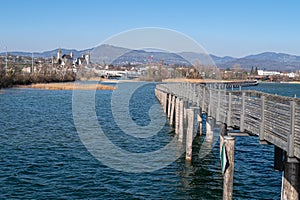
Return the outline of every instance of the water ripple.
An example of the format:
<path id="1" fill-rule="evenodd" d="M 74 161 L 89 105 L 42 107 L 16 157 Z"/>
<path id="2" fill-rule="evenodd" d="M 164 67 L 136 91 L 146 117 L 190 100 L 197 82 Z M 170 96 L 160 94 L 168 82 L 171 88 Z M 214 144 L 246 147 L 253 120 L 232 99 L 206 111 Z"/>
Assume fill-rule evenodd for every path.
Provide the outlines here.
<path id="1" fill-rule="evenodd" d="M 186 163 L 184 157 L 162 169 L 154 172 L 137 174 L 120 172 L 105 166 L 91 155 L 81 143 L 74 126 L 72 115 L 72 91 L 54 91 L 23 89 L 8 89 L 0 97 L 0 199 L 222 199 L 222 178 L 219 159 L 219 148 L 217 144 L 211 154 L 200 160 L 197 155 L 203 139 L 198 137 L 194 142 L 192 163 Z M 251 137 L 242 137 L 236 139 L 236 164 L 234 182 L 234 199 L 278 199 L 280 194 L 281 174 L 272 170 L 273 150 L 271 146 L 264 146 L 258 145 L 258 139 Z M 154 137 L 142 139 L 137 139 L 127 135 L 118 128 L 112 119 L 110 104 L 111 91 L 97 91 L 96 98 L 96 112 L 100 123 L 110 140 L 120 147 L 133 152 L 145 152 L 154 151 L 162 147 L 170 141 L 174 136 L 167 124 L 164 129 Z M 132 97 L 130 113 L 137 124 L 144 126 L 148 125 L 150 119 L 147 110 L 157 101 L 153 93 L 154 84 L 140 90 Z M 147 94 L 147 101 L 140 99 Z"/>

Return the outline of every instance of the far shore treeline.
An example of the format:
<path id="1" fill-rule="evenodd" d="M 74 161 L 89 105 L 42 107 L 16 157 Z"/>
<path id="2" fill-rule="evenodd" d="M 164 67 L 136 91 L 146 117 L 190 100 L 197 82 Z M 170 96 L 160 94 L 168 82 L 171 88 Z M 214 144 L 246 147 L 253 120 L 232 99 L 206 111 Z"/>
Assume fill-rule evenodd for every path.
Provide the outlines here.
<path id="1" fill-rule="evenodd" d="M 5 72 L 2 67 L 2 70 L 0 70 L 0 88 L 3 88 L 12 87 L 16 85 L 28 85 L 37 83 L 41 83 L 62 82 L 67 82 L 74 81 L 75 79 L 75 75 L 73 72 L 59 73 L 56 72 L 48 73 L 47 72 L 27 74 L 28 73 L 19 73 L 16 71 L 11 71 Z"/>

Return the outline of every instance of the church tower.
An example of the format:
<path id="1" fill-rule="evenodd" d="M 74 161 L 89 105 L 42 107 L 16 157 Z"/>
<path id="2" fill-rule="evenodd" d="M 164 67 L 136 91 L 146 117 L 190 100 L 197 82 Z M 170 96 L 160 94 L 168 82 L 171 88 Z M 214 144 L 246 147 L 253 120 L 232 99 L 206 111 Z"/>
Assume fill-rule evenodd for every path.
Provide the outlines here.
<path id="1" fill-rule="evenodd" d="M 85 60 L 88 66 L 90 63 L 90 54 L 89 50 L 87 54 L 86 52 L 85 59 Z"/>
<path id="2" fill-rule="evenodd" d="M 57 53 L 57 62 L 61 61 L 62 59 L 62 52 L 60 48 Z"/>

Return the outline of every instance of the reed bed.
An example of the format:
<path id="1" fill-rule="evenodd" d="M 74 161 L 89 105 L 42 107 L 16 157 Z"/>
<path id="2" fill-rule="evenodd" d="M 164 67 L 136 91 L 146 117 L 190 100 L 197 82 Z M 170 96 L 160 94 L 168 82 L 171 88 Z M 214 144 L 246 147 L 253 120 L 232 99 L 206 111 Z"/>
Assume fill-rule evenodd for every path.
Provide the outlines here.
<path id="1" fill-rule="evenodd" d="M 100 84 L 92 84 L 68 83 L 46 83 L 44 84 L 35 84 L 23 86 L 19 86 L 19 88 L 32 88 L 37 89 L 54 90 L 113 90 L 117 89 L 113 86 L 106 85 Z"/>

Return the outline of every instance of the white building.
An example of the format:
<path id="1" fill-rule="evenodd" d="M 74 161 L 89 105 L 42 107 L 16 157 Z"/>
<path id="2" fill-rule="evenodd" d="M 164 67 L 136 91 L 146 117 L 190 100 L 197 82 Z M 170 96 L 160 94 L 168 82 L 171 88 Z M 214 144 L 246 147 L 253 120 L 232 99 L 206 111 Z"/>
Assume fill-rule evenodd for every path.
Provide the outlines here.
<path id="1" fill-rule="evenodd" d="M 283 73 L 279 74 L 282 76 L 286 76 L 290 78 L 294 78 L 298 75 L 296 73 L 292 72 L 288 73 Z"/>
<path id="2" fill-rule="evenodd" d="M 257 70 L 259 76 L 269 76 L 276 75 L 280 75 L 280 72 L 272 71 Z"/>

